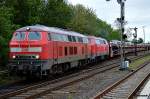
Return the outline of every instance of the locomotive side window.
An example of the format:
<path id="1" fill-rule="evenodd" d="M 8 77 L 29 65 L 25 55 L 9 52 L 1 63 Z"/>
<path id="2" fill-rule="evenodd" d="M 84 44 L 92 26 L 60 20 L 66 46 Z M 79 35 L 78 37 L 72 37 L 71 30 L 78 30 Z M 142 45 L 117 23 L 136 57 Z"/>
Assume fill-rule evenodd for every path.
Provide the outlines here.
<path id="1" fill-rule="evenodd" d="M 74 47 L 74 53 L 76 56 L 77 52 L 77 47 Z"/>
<path id="2" fill-rule="evenodd" d="M 68 42 L 69 41 L 67 35 L 64 35 L 64 41 Z"/>
<path id="3" fill-rule="evenodd" d="M 88 42 L 91 43 L 92 43 L 92 39 L 90 38 L 88 38 Z"/>
<path id="4" fill-rule="evenodd" d="M 40 40 L 41 39 L 41 35 L 40 32 L 29 32 L 28 39 L 31 40 Z"/>
<path id="5" fill-rule="evenodd" d="M 68 42 L 68 39 L 66 35 L 62 35 L 62 40 L 66 42 Z"/>
<path id="6" fill-rule="evenodd" d="M 14 40 L 24 40 L 25 38 L 25 32 L 16 32 L 13 37 Z"/>
<path id="7" fill-rule="evenodd" d="M 83 43 L 88 43 L 88 39 L 87 38 L 83 38 Z"/>
<path id="8" fill-rule="evenodd" d="M 78 37 L 75 36 L 76 42 L 78 42 Z"/>
<path id="9" fill-rule="evenodd" d="M 61 35 L 57 34 L 55 34 L 55 40 L 58 41 L 63 41 L 61 39 Z"/>
<path id="10" fill-rule="evenodd" d="M 68 40 L 71 42 L 72 42 L 72 38 L 69 34 L 68 36 Z"/>
<path id="11" fill-rule="evenodd" d="M 57 34 L 58 40 L 59 41 L 63 41 L 63 38 L 61 34 Z"/>
<path id="12" fill-rule="evenodd" d="M 63 55 L 62 51 L 62 47 L 59 47 L 59 56 L 62 56 Z"/>
<path id="13" fill-rule="evenodd" d="M 51 39 L 51 35 L 52 34 L 48 33 L 48 38 L 49 42 Z"/>
<path id="14" fill-rule="evenodd" d="M 78 38 L 78 42 L 84 43 L 83 42 L 83 38 L 79 37 Z"/>
<path id="15" fill-rule="evenodd" d="M 68 40 L 71 42 L 76 42 L 76 38 L 77 37 L 73 36 L 68 35 Z"/>
<path id="16" fill-rule="evenodd" d="M 84 47 L 82 47 L 82 54 L 84 54 Z"/>
<path id="17" fill-rule="evenodd" d="M 72 55 L 73 55 L 73 47 L 69 47 L 69 54 Z"/>
<path id="18" fill-rule="evenodd" d="M 72 36 L 73 43 L 74 42 L 76 42 L 76 40 L 75 36 Z"/>
<path id="19" fill-rule="evenodd" d="M 51 39 L 54 41 L 63 41 L 68 42 L 69 40 L 68 36 L 66 35 L 59 34 L 53 33 L 51 35 Z"/>

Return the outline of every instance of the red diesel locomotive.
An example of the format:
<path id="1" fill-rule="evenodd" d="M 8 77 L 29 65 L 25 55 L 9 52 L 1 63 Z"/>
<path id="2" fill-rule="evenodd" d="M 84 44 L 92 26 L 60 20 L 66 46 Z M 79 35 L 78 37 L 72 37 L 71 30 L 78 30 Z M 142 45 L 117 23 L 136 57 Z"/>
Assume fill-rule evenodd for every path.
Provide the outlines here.
<path id="1" fill-rule="evenodd" d="M 27 75 L 33 75 L 40 76 L 47 75 L 51 73 L 53 74 L 57 73 L 61 73 L 71 68 L 83 65 L 90 62 L 103 56 L 108 56 L 109 54 L 109 45 L 105 39 L 96 37 L 90 36 L 89 37 L 76 32 L 63 30 L 63 29 L 51 27 L 47 27 L 42 25 L 36 25 L 34 26 L 30 26 L 24 27 L 19 29 L 14 32 L 12 40 L 10 42 L 10 57 L 9 68 L 11 72 L 16 73 L 20 76 Z"/>
<path id="2" fill-rule="evenodd" d="M 33 75 L 36 76 L 41 77 L 45 75 L 60 73 L 64 72 L 74 67 L 79 67 L 84 65 L 88 63 L 98 61 L 98 60 L 107 58 L 108 56 L 112 57 L 120 54 L 120 41 L 113 41 L 108 43 L 104 38 L 97 37 L 91 36 L 86 36 L 79 33 L 58 28 L 52 27 L 48 27 L 41 25 L 36 25 L 32 26 L 27 26 L 19 29 L 14 32 L 12 40 L 10 42 L 10 60 L 8 65 L 10 72 L 15 73 L 19 76 L 23 76 L 30 77 L 29 75 Z M 126 43 L 124 49 L 125 53 L 132 52 L 134 52 L 134 44 L 130 44 Z M 138 51 L 148 49 L 150 49 L 150 45 L 137 45 L 137 49 Z"/>

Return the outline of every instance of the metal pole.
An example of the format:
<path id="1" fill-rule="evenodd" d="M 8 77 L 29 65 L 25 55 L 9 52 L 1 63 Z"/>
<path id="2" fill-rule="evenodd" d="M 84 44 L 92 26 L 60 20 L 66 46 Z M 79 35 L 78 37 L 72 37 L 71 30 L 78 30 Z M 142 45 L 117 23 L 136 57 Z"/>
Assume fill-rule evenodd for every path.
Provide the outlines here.
<path id="1" fill-rule="evenodd" d="M 124 18 L 125 13 L 124 8 L 125 5 L 124 0 L 121 0 L 120 4 L 121 8 L 121 21 L 120 19 L 121 23 L 121 61 L 120 68 L 121 70 L 124 69 L 124 52 L 123 54 L 124 50 L 123 52 L 124 44 L 123 38 L 124 30 L 124 22 L 125 16 Z"/>
<path id="2" fill-rule="evenodd" d="M 143 26 L 143 30 L 144 38 L 144 54 L 145 52 L 147 49 L 148 48 L 145 48 L 146 43 L 145 45 L 146 41 L 145 43 L 145 26 Z"/>
<path id="3" fill-rule="evenodd" d="M 125 13 L 125 1 L 127 0 L 117 0 L 118 4 L 120 4 L 121 12 L 120 17 L 121 31 L 121 46 L 120 50 L 121 58 L 120 70 L 121 70 L 125 69 L 124 64 L 124 53 L 123 49 L 124 45 L 123 37 L 124 31 L 124 27 Z M 107 0 L 105 1 L 109 1 L 111 0 Z"/>
<path id="4" fill-rule="evenodd" d="M 135 56 L 137 56 L 137 29 L 139 29 L 135 27 L 134 29 L 135 33 L 134 37 L 135 39 Z"/>
<path id="5" fill-rule="evenodd" d="M 145 42 L 145 26 L 143 26 L 143 30 L 144 38 L 144 44 Z"/>

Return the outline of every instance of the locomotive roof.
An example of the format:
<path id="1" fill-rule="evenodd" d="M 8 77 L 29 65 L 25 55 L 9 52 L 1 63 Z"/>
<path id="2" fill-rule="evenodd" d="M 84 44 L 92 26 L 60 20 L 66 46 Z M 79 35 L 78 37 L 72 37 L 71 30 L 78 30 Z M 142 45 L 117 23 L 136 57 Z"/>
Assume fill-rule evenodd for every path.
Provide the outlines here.
<path id="1" fill-rule="evenodd" d="M 106 39 L 101 37 L 89 36 L 90 38 L 99 39 L 107 41 Z"/>
<path id="2" fill-rule="evenodd" d="M 30 31 L 45 31 L 57 33 L 62 34 L 71 35 L 75 36 L 86 37 L 86 36 L 81 34 L 77 32 L 72 31 L 68 31 L 60 28 L 54 27 L 49 27 L 42 25 L 35 25 L 33 26 L 29 26 L 23 27 L 19 29 L 15 30 L 18 31 L 27 31 L 27 28 L 30 28 Z"/>

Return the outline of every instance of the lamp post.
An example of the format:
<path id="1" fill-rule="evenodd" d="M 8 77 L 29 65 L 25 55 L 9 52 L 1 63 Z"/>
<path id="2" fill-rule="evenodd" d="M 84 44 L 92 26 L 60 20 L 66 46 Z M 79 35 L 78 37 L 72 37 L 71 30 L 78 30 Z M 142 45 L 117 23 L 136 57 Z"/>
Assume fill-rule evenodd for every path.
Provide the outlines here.
<path id="1" fill-rule="evenodd" d="M 120 70 L 126 69 L 125 68 L 124 64 L 125 66 L 124 60 L 125 62 L 124 57 L 124 52 L 123 54 L 124 50 L 123 52 L 124 43 L 123 38 L 124 30 L 125 16 L 125 1 L 127 0 L 117 0 L 118 4 L 120 4 L 120 10 L 121 8 L 120 16 L 119 20 L 120 18 L 121 32 L 121 38 L 120 36 L 121 40 L 121 50 L 120 51 L 121 55 L 121 59 Z M 111 0 L 107 0 L 105 1 L 109 1 Z"/>

